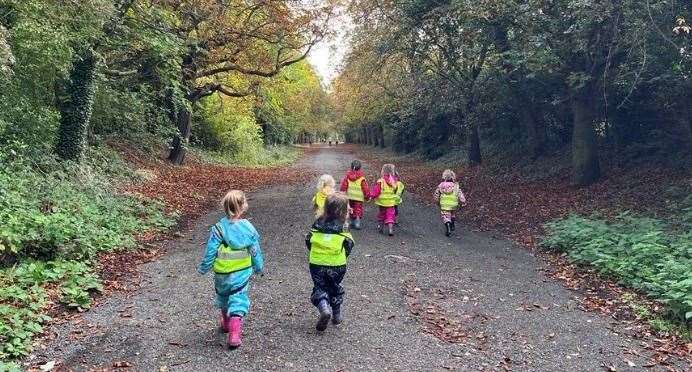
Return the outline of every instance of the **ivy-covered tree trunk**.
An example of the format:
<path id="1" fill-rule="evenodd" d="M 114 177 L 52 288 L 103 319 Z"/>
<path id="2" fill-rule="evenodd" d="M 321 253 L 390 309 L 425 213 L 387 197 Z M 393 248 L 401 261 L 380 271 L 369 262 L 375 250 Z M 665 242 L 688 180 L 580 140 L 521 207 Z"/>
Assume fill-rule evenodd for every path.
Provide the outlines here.
<path id="1" fill-rule="evenodd" d="M 573 183 L 579 186 L 589 185 L 597 181 L 601 175 L 598 152 L 598 142 L 594 124 L 596 116 L 596 90 L 588 87 L 572 94 L 571 99 L 571 104 L 573 119 L 572 151 Z"/>
<path id="2" fill-rule="evenodd" d="M 96 74 L 97 62 L 93 50 L 86 48 L 75 56 L 70 75 L 63 92 L 64 96 L 59 104 L 60 122 L 57 135 L 56 152 L 63 160 L 79 160 L 84 153 L 89 122 L 91 116 L 96 86 Z"/>

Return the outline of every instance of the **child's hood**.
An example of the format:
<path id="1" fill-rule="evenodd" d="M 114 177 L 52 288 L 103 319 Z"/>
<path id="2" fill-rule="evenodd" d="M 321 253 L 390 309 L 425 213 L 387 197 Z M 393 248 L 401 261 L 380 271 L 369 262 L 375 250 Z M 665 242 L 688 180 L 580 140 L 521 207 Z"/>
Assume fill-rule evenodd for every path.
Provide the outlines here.
<path id="1" fill-rule="evenodd" d="M 315 221 L 312 228 L 320 232 L 328 234 L 333 234 L 342 233 L 344 225 L 343 222 L 337 221 L 336 220 L 330 221 L 326 221 L 320 218 Z"/>
<path id="2" fill-rule="evenodd" d="M 365 176 L 364 175 L 362 171 L 363 170 L 349 170 L 347 174 L 347 179 L 350 181 L 355 181 L 360 178 Z"/>
<path id="3" fill-rule="evenodd" d="M 382 178 L 388 185 L 393 187 L 397 184 L 398 180 L 394 175 L 385 175 L 387 176 L 383 176 Z"/>
<path id="4" fill-rule="evenodd" d="M 255 229 L 249 221 L 245 219 L 243 219 L 233 222 L 224 217 L 221 222 L 223 228 L 223 234 L 226 241 L 234 248 L 242 248 L 249 247 L 257 243 L 259 239 L 259 235 Z"/>
<path id="5" fill-rule="evenodd" d="M 443 181 L 443 182 L 439 184 L 438 189 L 443 193 L 450 193 L 454 192 L 457 187 L 457 183 L 453 182 Z"/>

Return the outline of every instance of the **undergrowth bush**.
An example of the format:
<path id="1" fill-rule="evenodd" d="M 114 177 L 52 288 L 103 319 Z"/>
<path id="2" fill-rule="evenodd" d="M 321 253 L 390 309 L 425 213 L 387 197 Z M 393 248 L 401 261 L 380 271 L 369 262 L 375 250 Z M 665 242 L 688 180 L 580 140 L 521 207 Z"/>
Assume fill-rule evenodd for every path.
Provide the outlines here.
<path id="1" fill-rule="evenodd" d="M 89 292 L 100 292 L 102 288 L 100 281 L 87 262 L 61 260 L 45 262 L 31 260 L 20 264 L 14 267 L 0 270 L 0 361 L 25 355 L 30 348 L 31 340 L 33 335 L 42 331 L 42 323 L 50 319 L 44 312 L 49 298 L 49 291 L 55 291 L 60 302 L 69 308 L 86 309 L 90 307 L 92 299 Z"/>
<path id="2" fill-rule="evenodd" d="M 42 323 L 48 320 L 46 310 L 51 301 L 57 301 L 67 308 L 88 309 L 92 303 L 91 293 L 101 291 L 101 282 L 93 269 L 95 256 L 98 252 L 129 248 L 135 245 L 135 235 L 150 230 L 160 230 L 172 225 L 174 217 L 164 213 L 163 205 L 159 202 L 144 200 L 117 193 L 116 186 L 122 182 L 135 179 L 134 172 L 111 150 L 92 148 L 81 164 L 61 163 L 49 156 L 34 158 L 19 157 L 13 152 L 0 152 L 0 362 L 0 370 L 12 367 L 10 361 L 28 353 L 33 335 L 42 331 Z"/>
<path id="3" fill-rule="evenodd" d="M 217 150 L 210 150 L 194 149 L 193 152 L 206 162 L 215 163 L 223 165 L 238 166 L 272 167 L 290 164 L 297 160 L 300 157 L 301 151 L 295 147 L 283 146 L 274 146 L 269 148 L 261 146 L 251 152 L 246 151 L 235 153 Z"/>
<path id="4" fill-rule="evenodd" d="M 19 259 L 28 257 L 47 259 L 61 258 L 76 259 L 87 259 L 99 251 L 131 247 L 134 243 L 133 234 L 154 228 L 164 228 L 171 224 L 170 218 L 163 213 L 163 209 L 159 202 L 141 200 L 115 193 L 113 184 L 118 176 L 92 165 L 62 164 L 46 160 L 39 164 L 30 165 L 19 163 L 9 164 L 1 162 L 0 177 L 0 257 Z M 94 162 L 112 164 L 107 160 L 95 158 Z"/>
<path id="5" fill-rule="evenodd" d="M 591 265 L 603 274 L 614 277 L 623 285 L 642 291 L 665 305 L 670 318 L 688 325 L 692 322 L 692 232 L 688 225 L 686 229 L 674 230 L 667 224 L 659 220 L 623 214 L 611 221 L 598 218 L 587 218 L 574 215 L 546 224 L 546 235 L 541 243 L 544 247 L 564 252 L 574 261 Z"/>

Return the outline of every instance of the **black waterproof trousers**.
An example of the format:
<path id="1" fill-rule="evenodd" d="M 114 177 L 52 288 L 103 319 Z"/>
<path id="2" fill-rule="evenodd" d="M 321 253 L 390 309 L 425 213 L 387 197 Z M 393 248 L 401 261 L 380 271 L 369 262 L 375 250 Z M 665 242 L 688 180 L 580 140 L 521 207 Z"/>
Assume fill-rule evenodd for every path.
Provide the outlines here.
<path id="1" fill-rule="evenodd" d="M 314 284 L 311 299 L 312 304 L 316 306 L 323 300 L 327 300 L 332 307 L 338 307 L 342 304 L 345 294 L 345 290 L 341 284 L 346 272 L 346 266 L 337 266 L 333 267 L 327 266 L 310 265 L 310 274 Z"/>

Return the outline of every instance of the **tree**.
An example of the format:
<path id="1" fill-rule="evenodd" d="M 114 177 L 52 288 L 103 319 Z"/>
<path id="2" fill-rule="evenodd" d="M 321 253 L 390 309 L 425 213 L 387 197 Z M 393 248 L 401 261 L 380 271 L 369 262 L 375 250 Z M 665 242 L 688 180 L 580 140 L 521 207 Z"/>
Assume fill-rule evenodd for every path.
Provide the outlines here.
<path id="1" fill-rule="evenodd" d="M 190 138 L 193 110 L 199 100 L 216 92 L 231 97 L 244 97 L 255 93 L 261 80 L 275 76 L 284 68 L 303 60 L 315 44 L 323 37 L 332 8 L 332 3 L 315 8 L 297 7 L 294 1 L 246 1 L 234 0 L 221 2 L 209 0 L 186 1 L 175 0 L 171 1 L 155 1 L 156 5 L 173 16 L 175 20 L 166 26 L 184 41 L 188 48 L 181 61 L 182 72 L 181 81 L 182 94 L 188 103 L 179 106 L 173 116 L 177 119 L 178 131 L 171 145 L 169 160 L 176 164 L 182 164 L 185 157 L 185 148 Z M 231 76 L 247 76 L 244 86 L 233 86 L 229 84 Z"/>

